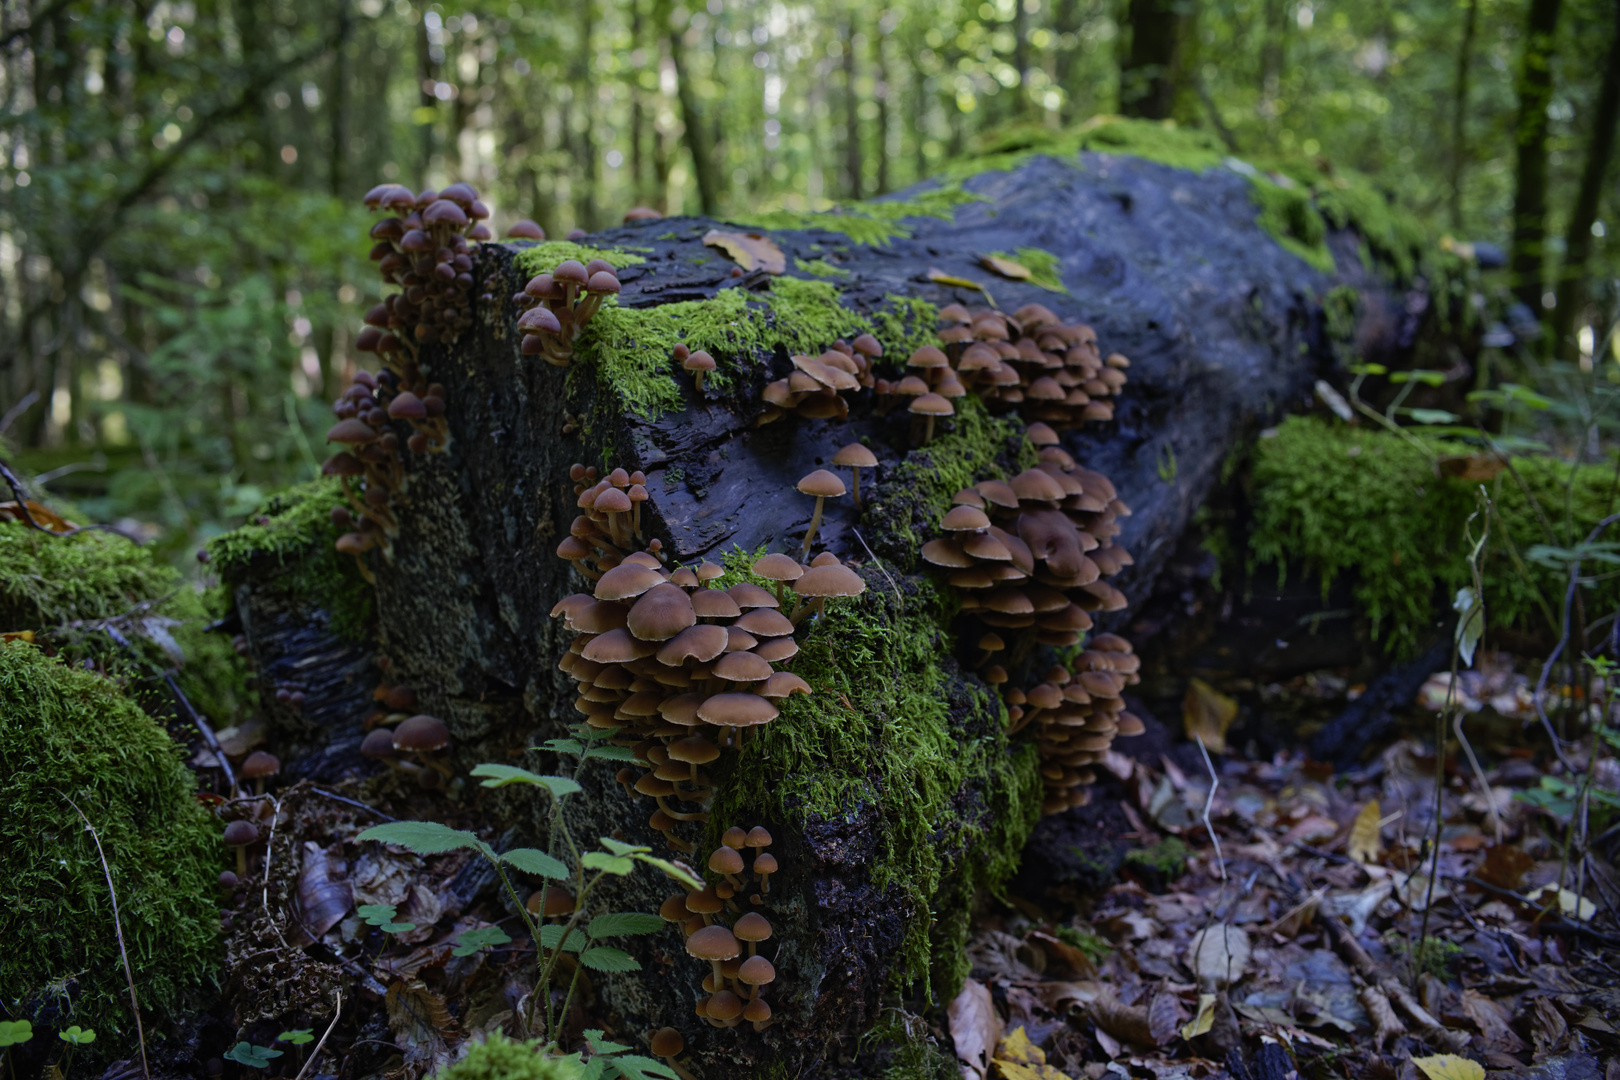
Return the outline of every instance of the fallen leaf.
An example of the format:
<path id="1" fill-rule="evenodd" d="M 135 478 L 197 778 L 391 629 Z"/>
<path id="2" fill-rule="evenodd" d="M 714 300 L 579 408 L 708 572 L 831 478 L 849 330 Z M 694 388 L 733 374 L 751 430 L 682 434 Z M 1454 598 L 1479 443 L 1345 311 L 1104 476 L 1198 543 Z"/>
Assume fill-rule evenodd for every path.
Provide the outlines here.
<path id="1" fill-rule="evenodd" d="M 1241 978 L 1249 961 L 1251 951 L 1247 932 L 1238 927 L 1220 924 L 1199 931 L 1189 943 L 1185 963 L 1198 977 L 1202 984 L 1218 986 L 1234 982 Z"/>
<path id="2" fill-rule="evenodd" d="M 1380 825 L 1382 816 L 1379 801 L 1373 798 L 1361 809 L 1352 825 L 1348 841 L 1348 855 L 1355 862 L 1365 864 L 1376 864 L 1382 852 Z"/>
<path id="3" fill-rule="evenodd" d="M 1105 1032 L 1116 1040 L 1133 1043 L 1145 1047 L 1156 1046 L 1149 1021 L 1148 1011 L 1145 1007 L 1124 1005 L 1110 993 L 1105 992 L 1088 1004 L 1088 1013 L 1096 1026 L 1100 1035 Z"/>
<path id="4" fill-rule="evenodd" d="M 1001 1041 L 1003 1024 L 994 1007 L 989 990 L 982 983 L 970 978 L 965 980 L 962 989 L 948 1007 L 947 1017 L 953 1043 L 959 1060 L 969 1067 L 980 1077 L 985 1075 L 994 1050 Z"/>
<path id="5" fill-rule="evenodd" d="M 1224 695 L 1202 680 L 1195 677 L 1190 679 L 1182 707 L 1185 732 L 1188 740 L 1199 736 L 1210 753 L 1222 753 L 1226 750 L 1225 735 L 1238 713 L 1238 702 Z"/>
<path id="6" fill-rule="evenodd" d="M 1596 913 L 1596 906 L 1592 901 L 1565 888 L 1557 888 L 1550 883 L 1527 897 L 1536 903 L 1551 904 L 1555 898 L 1560 911 L 1564 916 L 1583 921 L 1590 921 Z"/>
<path id="7" fill-rule="evenodd" d="M 1031 279 L 1032 271 L 1027 267 L 1011 259 L 994 255 L 981 255 L 980 260 L 981 265 L 1009 279 L 1021 281 Z"/>
<path id="8" fill-rule="evenodd" d="M 1506 467 L 1506 460 L 1493 452 L 1467 455 L 1441 457 L 1437 463 L 1440 473 L 1447 477 L 1468 482 L 1481 482 L 1491 480 Z"/>
<path id="9" fill-rule="evenodd" d="M 331 864 L 326 851 L 314 841 L 305 841 L 297 891 L 303 929 L 315 940 L 322 938 L 330 928 L 340 922 L 353 904 L 353 888 L 347 880 L 333 880 Z"/>
<path id="10" fill-rule="evenodd" d="M 43 505 L 33 500 L 27 500 L 25 504 L 28 516 L 37 524 L 49 531 L 58 533 L 71 531 L 75 526 L 70 522 Z M 23 512 L 16 501 L 0 502 L 0 521 L 24 521 Z"/>
<path id="11" fill-rule="evenodd" d="M 1419 1058 L 1413 1058 L 1411 1062 L 1431 1080 L 1485 1080 L 1485 1068 L 1473 1061 L 1453 1054 L 1442 1054 Z"/>
<path id="12" fill-rule="evenodd" d="M 1204 993 L 1199 996 L 1197 1014 L 1181 1028 L 1180 1034 L 1183 1039 L 1188 1040 L 1209 1032 L 1213 1026 L 1216 1000 L 1216 994 Z"/>
<path id="13" fill-rule="evenodd" d="M 1055 1067 L 1046 1063 L 1045 1053 L 1028 1038 L 1024 1028 L 1022 1024 L 998 1044 L 994 1064 L 995 1071 L 1005 1080 L 1069 1080 L 1068 1076 Z"/>
<path id="14" fill-rule="evenodd" d="M 1035 942 L 1062 965 L 1077 974 L 1086 977 L 1093 977 L 1097 974 L 1095 965 L 1089 956 L 1082 950 L 1052 935 L 1036 930 L 1029 935 L 1029 939 Z"/>
<path id="15" fill-rule="evenodd" d="M 1152 998 L 1148 1006 L 1148 1017 L 1149 1031 L 1156 1045 L 1164 1046 L 1175 1038 L 1182 1024 L 1183 1013 L 1180 1002 L 1175 994 L 1161 988 Z"/>
<path id="16" fill-rule="evenodd" d="M 1509 1019 L 1498 1004 L 1475 989 L 1464 989 L 1460 996 L 1460 1006 L 1486 1042 L 1499 1051 L 1511 1054 L 1521 1053 L 1525 1047 L 1524 1042 L 1509 1024 Z"/>
<path id="17" fill-rule="evenodd" d="M 434 1042 L 447 1042 L 456 1035 L 456 1023 L 450 1014 L 442 997 L 427 989 L 423 982 L 399 980 L 393 983 L 388 989 L 385 1000 L 390 1026 L 396 1038 L 414 1047 Z"/>
<path id="18" fill-rule="evenodd" d="M 747 234 L 717 230 L 711 230 L 704 235 L 702 242 L 707 246 L 715 247 L 724 251 L 740 266 L 745 270 L 761 269 L 770 274 L 781 274 L 785 272 L 785 255 L 775 242 L 762 234 L 752 233 Z"/>
<path id="19" fill-rule="evenodd" d="M 969 279 L 947 273 L 936 268 L 931 268 L 927 271 L 926 278 L 931 282 L 955 287 L 972 289 L 981 292 L 993 307 L 994 302 L 985 286 Z"/>
<path id="20" fill-rule="evenodd" d="M 6 643 L 19 642 L 32 644 L 35 639 L 35 632 L 32 630 L 0 633 L 0 642 Z"/>

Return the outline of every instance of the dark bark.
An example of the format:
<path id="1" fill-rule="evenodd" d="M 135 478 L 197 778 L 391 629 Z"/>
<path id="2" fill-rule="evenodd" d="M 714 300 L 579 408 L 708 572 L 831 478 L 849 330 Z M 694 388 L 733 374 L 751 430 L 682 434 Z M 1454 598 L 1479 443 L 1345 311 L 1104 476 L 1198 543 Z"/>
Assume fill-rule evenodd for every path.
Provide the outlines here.
<path id="1" fill-rule="evenodd" d="M 1567 360 L 1575 360 L 1580 352 L 1573 333 L 1584 306 L 1587 265 L 1592 249 L 1592 227 L 1597 218 L 1615 144 L 1617 123 L 1620 119 L 1620 3 L 1616 3 L 1610 48 L 1598 97 L 1593 111 L 1590 141 L 1577 196 L 1566 230 L 1565 250 L 1558 273 L 1550 336 L 1553 350 Z"/>
<path id="2" fill-rule="evenodd" d="M 1549 123 L 1548 111 L 1553 91 L 1553 61 L 1556 29 L 1561 11 L 1561 0 L 1531 0 L 1516 82 L 1518 112 L 1515 128 L 1516 167 L 1512 233 L 1509 271 L 1515 296 L 1540 319 L 1543 311 L 1542 296 L 1544 285 L 1548 158 L 1547 143 Z"/>
<path id="3" fill-rule="evenodd" d="M 1463 227 L 1462 197 L 1463 176 L 1468 154 L 1466 135 L 1466 120 L 1472 57 L 1477 29 L 1478 13 L 1478 0 L 1468 0 L 1462 41 L 1459 46 L 1454 86 L 1450 167 L 1448 199 L 1448 211 L 1451 228 L 1459 233 Z"/>
<path id="4" fill-rule="evenodd" d="M 1188 0 L 1129 0 L 1128 19 L 1130 42 L 1120 70 L 1120 111 L 1123 115 L 1161 121 L 1172 117 L 1183 78 L 1188 20 L 1192 18 L 1193 4 Z"/>
<path id="5" fill-rule="evenodd" d="M 548 614 L 556 600 L 584 585 L 553 552 L 576 512 L 566 470 L 575 460 L 645 471 L 644 522 L 674 560 L 796 545 L 811 511 L 793 484 L 842 445 L 863 437 L 880 459 L 864 509 L 828 503 L 817 545 L 867 566 L 868 602 L 877 625 L 929 629 L 948 650 L 945 628 L 901 607 L 922 581 L 916 546 L 937 524 L 897 478 L 934 465 L 926 450 L 913 450 L 904 413 L 877 414 L 867 394 L 853 394 L 848 420 L 757 423 L 764 383 L 788 372 L 787 349 L 768 341 L 730 357 L 732 389 L 700 399 L 677 371 L 681 407 L 651 422 L 626 411 L 622 394 L 580 355 L 567 373 L 520 355 L 510 296 L 524 285 L 510 245 L 479 249 L 474 327 L 453 347 L 427 346 L 423 359 L 446 387 L 449 451 L 412 461 L 391 559 L 376 559 L 377 649 L 336 644 L 318 615 L 282 597 L 282 559 L 264 559 L 262 580 L 233 581 L 254 655 L 271 674 L 320 669 L 307 700 L 338 699 L 343 707 L 317 717 L 266 705 L 287 773 L 325 780 L 371 768 L 351 751 L 372 679 L 366 657 L 386 655 L 391 678 L 416 688 L 421 709 L 444 719 L 455 737 L 458 772 L 484 760 L 557 768 L 536 746 L 571 720 L 575 690 L 556 665 L 570 638 Z M 1315 299 L 1337 285 L 1380 290 L 1357 257 L 1357 237 L 1333 236 L 1344 276 L 1320 275 L 1259 232 L 1246 179 L 1221 169 L 1199 176 L 1126 157 L 1086 155 L 1081 169 L 1047 158 L 964 181 L 983 201 L 963 205 L 953 220 L 910 219 L 913 234 L 881 247 L 850 245 L 842 234 L 819 229 L 772 232 L 791 265 L 844 246 L 841 303 L 870 314 L 894 294 L 978 304 L 980 295 L 929 282 L 930 267 L 984 282 L 1007 311 L 1033 301 L 1094 325 L 1105 348 L 1131 356 L 1130 379 L 1111 423 L 1065 437 L 1078 459 L 1110 476 L 1133 511 L 1122 537 L 1137 561 L 1118 581 L 1130 596 L 1143 596 L 1243 433 L 1275 421 L 1278 407 L 1301 400 L 1332 356 Z M 781 1062 L 792 1075 L 874 1023 L 907 930 L 928 917 L 902 886 L 873 877 L 883 853 L 885 792 L 874 792 L 829 815 L 792 802 L 781 820 L 764 820 L 785 870 L 771 883 L 776 1023 L 763 1033 L 707 1028 L 691 1012 L 702 970 L 668 933 L 634 940 L 645 974 L 593 977 L 600 998 L 630 1032 L 678 1026 L 702 1074 L 716 1080 L 754 1076 L 762 1062 Z M 678 218 L 611 229 L 591 242 L 642 249 L 647 262 L 623 270 L 619 305 L 630 310 L 713 296 L 722 289 L 769 290 L 775 280 L 759 272 L 739 278 L 700 239 L 716 220 Z M 971 776 L 955 797 L 971 828 L 964 848 L 932 835 L 945 876 L 929 907 L 940 920 L 964 915 L 971 898 L 952 890 L 970 865 L 1008 853 L 985 849 L 1000 780 Z M 625 797 L 607 768 L 584 771 L 585 794 L 568 804 L 575 835 L 663 843 L 645 827 L 646 803 Z M 948 734 L 961 745 L 1005 737 L 970 676 L 941 653 Z M 1027 245 L 1059 252 L 1066 295 L 990 277 L 976 263 L 979 252 Z M 609 899 L 617 911 L 654 911 L 669 889 L 660 879 L 624 878 Z M 533 831 L 534 807 L 498 801 L 481 804 L 494 827 Z M 1157 462 L 1171 453 L 1181 466 L 1172 481 L 1160 477 Z M 565 415 L 589 418 L 584 433 L 564 435 Z M 728 761 L 713 774 L 723 794 L 734 778 Z"/>

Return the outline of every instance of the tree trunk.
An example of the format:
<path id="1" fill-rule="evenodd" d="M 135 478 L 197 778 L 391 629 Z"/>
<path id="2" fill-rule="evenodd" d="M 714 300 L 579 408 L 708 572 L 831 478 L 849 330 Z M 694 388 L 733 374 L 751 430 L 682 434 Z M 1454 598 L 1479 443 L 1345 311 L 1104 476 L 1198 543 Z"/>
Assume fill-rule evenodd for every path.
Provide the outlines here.
<path id="1" fill-rule="evenodd" d="M 873 22 L 873 32 L 870 37 L 873 76 L 875 83 L 874 98 L 877 110 L 875 140 L 877 158 L 876 195 L 886 194 L 891 188 L 890 162 L 891 156 L 889 143 L 891 134 L 890 97 L 893 91 L 885 46 L 891 12 L 882 9 Z"/>
<path id="2" fill-rule="evenodd" d="M 1509 274 L 1514 294 L 1539 320 L 1544 314 L 1543 302 L 1546 228 L 1549 107 L 1553 91 L 1552 65 L 1561 0 L 1531 0 L 1516 84 L 1518 112 L 1515 128 L 1516 170 Z"/>
<path id="3" fill-rule="evenodd" d="M 856 27 L 854 15 L 852 11 L 843 27 L 841 63 L 843 79 L 844 130 L 843 134 L 844 154 L 844 193 L 849 200 L 859 200 L 862 196 L 862 160 L 861 129 L 858 111 L 857 68 L 855 52 Z"/>
<path id="4" fill-rule="evenodd" d="M 600 226 L 597 194 L 600 184 L 600 173 L 594 129 L 595 107 L 595 87 L 591 77 L 594 21 L 594 0 L 580 0 L 578 33 L 571 81 L 579 107 L 579 115 L 574 118 L 578 151 L 576 162 L 582 175 L 573 192 L 577 226 L 592 232 Z"/>
<path id="5" fill-rule="evenodd" d="M 790 373 L 790 352 L 818 352 L 870 325 L 885 346 L 879 375 L 898 378 L 945 303 L 983 304 L 980 291 L 929 281 L 930 269 L 984 283 L 1004 312 L 1035 302 L 1095 328 L 1102 351 L 1131 357 L 1112 420 L 1067 431 L 1062 444 L 1084 464 L 1109 476 L 1132 511 L 1119 539 L 1137 560 L 1113 581 L 1142 599 L 1243 434 L 1275 421 L 1278 407 L 1304 399 L 1333 356 L 1318 298 L 1343 285 L 1396 302 L 1360 262 L 1354 235 L 1333 235 L 1342 275 L 1318 273 L 1259 231 L 1247 179 L 1223 169 L 1198 175 L 1124 156 L 1085 155 L 1080 168 L 1045 157 L 964 182 L 983 201 L 964 204 L 952 219 L 906 218 L 907 234 L 873 247 L 820 227 L 770 233 L 790 268 L 842 247 L 838 285 L 734 269 L 700 238 L 723 221 L 674 218 L 613 228 L 586 243 L 643 257 L 620 271 L 621 294 L 588 325 L 566 372 L 520 353 L 512 297 L 536 268 L 515 265 L 526 244 L 487 244 L 476 250 L 473 324 L 456 344 L 423 347 L 429 378 L 443 382 L 449 449 L 410 458 L 395 503 L 401 526 L 387 558 L 372 552 L 376 640 L 359 646 L 335 638 L 320 595 L 288 595 L 311 576 L 282 548 L 227 577 L 264 687 L 298 683 L 309 703 L 299 715 L 266 694 L 267 721 L 286 777 L 333 781 L 375 770 L 356 750 L 379 666 L 450 727 L 457 775 L 486 760 L 551 772 L 572 766 L 538 748 L 576 722 L 576 684 L 557 667 L 575 637 L 548 614 L 561 597 L 594 586 L 553 553 L 580 512 L 568 469 L 573 462 L 645 473 L 641 545 L 656 537 L 670 566 L 706 559 L 747 566 L 760 549 L 797 552 L 814 506 L 794 485 L 848 443 L 864 442 L 880 462 L 861 476 L 862 501 L 828 499 L 814 546 L 858 567 L 865 594 L 798 624 L 794 668 L 813 689 L 712 767 L 714 821 L 681 828 L 700 870 L 723 827 L 765 825 L 781 867 L 761 905 L 773 927 L 772 1027 L 711 1028 L 693 1015 L 705 966 L 687 955 L 675 928 L 629 941 L 642 972 L 591 975 L 596 995 L 630 1033 L 677 1026 L 699 1072 L 712 1080 L 743 1080 L 770 1062 L 797 1076 L 836 1040 L 852 1046 L 894 994 L 914 1011 L 956 993 L 973 898 L 1007 879 L 1041 801 L 1033 742 L 1007 732 L 997 698 L 975 674 L 979 635 L 952 621 L 949 584 L 919 556 L 961 484 L 1022 470 L 1035 456 L 1015 411 L 994 418 L 969 395 L 922 446 L 912 417 L 863 390 L 847 392 L 848 416 L 760 423 L 765 385 Z M 588 762 L 568 809 L 573 835 L 666 846 L 647 823 L 652 804 L 619 788 L 613 763 Z M 532 836 L 547 818 L 540 804 L 467 784 L 456 817 Z M 1059 252 L 1064 294 L 989 275 L 978 253 L 1026 245 Z M 712 348 L 727 382 L 699 391 L 668 355 L 678 334 Z M 653 912 L 673 890 L 665 880 L 639 874 L 610 880 L 612 910 Z M 1019 680 L 1053 662 L 1049 652 L 1008 663 Z M 453 808 L 419 793 L 415 812 L 444 821 Z M 925 310 L 895 306 L 896 295 L 926 300 Z"/>
<path id="6" fill-rule="evenodd" d="M 1121 115 L 1157 120 L 1170 119 L 1174 112 L 1183 71 L 1184 25 L 1189 18 L 1187 0 L 1129 0 L 1128 19 L 1130 42 L 1120 72 L 1119 94 Z"/>
<path id="7" fill-rule="evenodd" d="M 684 31 L 673 26 L 669 20 L 669 0 L 660 0 L 660 9 L 663 15 L 662 24 L 668 28 L 670 58 L 674 71 L 686 145 L 693 162 L 694 178 L 698 192 L 701 212 L 706 215 L 718 214 L 720 186 L 717 167 L 701 101 L 691 82 L 690 73 L 685 63 Z"/>
<path id="8" fill-rule="evenodd" d="M 1551 320 L 1551 340 L 1554 353 L 1572 361 L 1578 359 L 1579 349 L 1574 336 L 1577 321 L 1585 304 L 1585 284 L 1592 245 L 1592 227 L 1597 218 L 1615 144 L 1617 122 L 1620 118 L 1620 2 L 1614 7 L 1614 22 L 1608 59 L 1593 113 L 1591 139 L 1576 200 L 1566 230 L 1566 244 L 1557 279 L 1555 308 Z"/>
<path id="9" fill-rule="evenodd" d="M 1458 51 L 1453 105 L 1450 172 L 1448 190 L 1448 215 L 1452 230 L 1460 234 L 1463 229 L 1462 195 L 1464 170 L 1467 158 L 1466 121 L 1472 56 L 1474 48 L 1478 16 L 1478 0 L 1468 0 L 1463 35 Z"/>

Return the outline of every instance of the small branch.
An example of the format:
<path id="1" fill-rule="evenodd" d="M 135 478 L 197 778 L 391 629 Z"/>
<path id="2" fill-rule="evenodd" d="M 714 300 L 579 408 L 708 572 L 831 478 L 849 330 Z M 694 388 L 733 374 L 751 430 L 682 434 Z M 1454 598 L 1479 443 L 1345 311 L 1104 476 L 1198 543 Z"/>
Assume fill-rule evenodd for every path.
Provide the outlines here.
<path id="1" fill-rule="evenodd" d="M 40 395 L 38 391 L 30 391 L 0 417 L 0 436 L 4 433 L 16 419 L 39 399 Z"/>
<path id="2" fill-rule="evenodd" d="M 1211 780 L 1211 785 L 1202 812 L 1201 819 L 1212 842 L 1217 860 L 1218 876 L 1224 882 L 1227 877 L 1219 840 L 1210 817 L 1210 812 L 1219 784 L 1217 775 L 1201 735 L 1194 734 Z"/>
<path id="3" fill-rule="evenodd" d="M 341 990 L 335 990 L 335 1011 L 331 1022 L 319 1042 L 306 1060 L 294 1080 L 301 1080 L 313 1064 L 339 1020 L 341 1013 Z"/>
<path id="4" fill-rule="evenodd" d="M 132 971 L 122 930 L 116 894 L 109 867 L 96 829 L 76 803 L 64 793 L 58 792 L 69 804 L 84 823 L 95 844 L 107 884 L 112 910 L 116 934 L 127 982 L 132 1010 L 136 1022 L 142 1065 L 143 1077 L 150 1080 L 150 1073 L 144 1041 L 144 1031 Z"/>
<path id="5" fill-rule="evenodd" d="M 135 542 L 133 538 L 112 525 L 104 524 L 93 524 L 75 527 L 62 531 L 50 529 L 38 523 L 33 517 L 28 507 L 29 496 L 26 487 L 17 475 L 0 458 L 0 476 L 4 479 L 11 490 L 16 502 L 18 511 L 25 523 L 35 530 L 60 538 L 67 538 L 86 531 L 104 531 L 118 535 Z"/>

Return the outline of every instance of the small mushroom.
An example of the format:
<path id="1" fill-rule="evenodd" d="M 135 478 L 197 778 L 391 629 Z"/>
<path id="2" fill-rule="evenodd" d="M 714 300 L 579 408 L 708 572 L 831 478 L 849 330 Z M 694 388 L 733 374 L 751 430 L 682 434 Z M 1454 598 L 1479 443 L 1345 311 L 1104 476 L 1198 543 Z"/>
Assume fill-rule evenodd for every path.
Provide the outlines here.
<path id="1" fill-rule="evenodd" d="M 919 395 L 912 400 L 908 408 L 909 413 L 923 417 L 926 423 L 921 445 L 926 445 L 931 441 L 934 430 L 935 419 L 954 415 L 955 410 L 949 399 L 937 393 L 930 392 Z"/>
<path id="2" fill-rule="evenodd" d="M 692 374 L 697 392 L 702 395 L 705 374 L 716 370 L 716 363 L 713 357 L 705 350 L 698 350 L 689 353 L 681 363 L 683 369 Z"/>
<path id="3" fill-rule="evenodd" d="M 414 754 L 424 764 L 435 770 L 448 779 L 453 775 L 445 764 L 429 756 L 449 745 L 450 735 L 446 726 L 437 718 L 426 715 L 416 715 L 403 721 L 394 729 L 393 742 L 397 752 Z"/>
<path id="4" fill-rule="evenodd" d="M 544 241 L 545 235 L 543 228 L 531 220 L 526 218 L 517 220 L 508 229 L 505 236 L 509 239 L 525 239 L 537 241 Z"/>
<path id="5" fill-rule="evenodd" d="M 238 879 L 247 878 L 247 848 L 259 840 L 259 830 L 253 823 L 243 820 L 231 821 L 225 828 L 223 837 L 225 844 L 236 849 Z"/>
<path id="6" fill-rule="evenodd" d="M 656 1056 L 662 1058 L 681 1080 L 695 1080 L 691 1073 L 684 1069 L 676 1060 L 685 1048 L 684 1038 L 675 1028 L 665 1027 L 654 1033 L 649 1040 L 650 1051 Z M 627 214 L 627 221 L 633 219 Z"/>
<path id="7" fill-rule="evenodd" d="M 758 999 L 760 987 L 775 981 L 775 966 L 763 956 L 754 955 L 743 961 L 740 966 L 737 977 L 740 982 L 750 987 L 749 1000 Z"/>
<path id="8" fill-rule="evenodd" d="M 769 939 L 773 932 L 771 925 L 764 916 L 756 912 L 747 912 L 737 919 L 732 931 L 737 940 L 747 943 L 748 956 L 754 957 L 757 943 Z"/>
<path id="9" fill-rule="evenodd" d="M 732 847 L 721 845 L 711 855 L 708 861 L 709 869 L 724 876 L 733 889 L 740 887 L 736 875 L 743 873 L 745 864 L 740 853 Z"/>
<path id="10" fill-rule="evenodd" d="M 723 976 L 721 962 L 738 957 L 741 951 L 740 942 L 729 928 L 716 924 L 704 927 L 686 940 L 686 949 L 690 955 L 710 962 L 716 986 L 720 986 Z M 691 906 L 691 897 L 688 897 L 688 906 Z"/>
<path id="11" fill-rule="evenodd" d="M 279 773 L 280 763 L 278 758 L 264 750 L 255 750 L 242 764 L 239 774 L 243 779 L 255 781 L 255 794 L 263 796 L 266 781 Z"/>
<path id="12" fill-rule="evenodd" d="M 802 599 L 790 619 L 796 625 L 810 612 L 813 599 L 815 614 L 821 615 L 827 597 L 839 598 L 860 595 L 865 589 L 865 583 L 854 571 L 840 564 L 831 564 L 811 568 L 794 583 L 793 589 Z"/>
<path id="13" fill-rule="evenodd" d="M 817 500 L 815 510 L 806 533 L 801 559 L 808 560 L 811 547 L 822 516 L 825 500 L 830 497 L 838 497 L 844 495 L 847 490 L 841 479 L 827 470 L 817 469 L 804 477 L 797 483 L 797 489 L 802 493 L 814 496 Z"/>
<path id="14" fill-rule="evenodd" d="M 878 463 L 876 456 L 866 447 L 859 443 L 851 443 L 838 451 L 832 458 L 832 463 L 838 466 L 850 468 L 852 473 L 852 496 L 854 504 L 858 509 L 861 505 L 859 478 L 861 468 L 875 468 Z"/>
<path id="15" fill-rule="evenodd" d="M 772 1011 L 770 1006 L 764 999 L 756 997 L 748 1002 L 743 1011 L 743 1018 L 751 1023 L 755 1032 L 762 1032 L 770 1023 Z"/>
<path id="16" fill-rule="evenodd" d="M 753 862 L 752 871 L 760 879 L 760 890 L 762 894 L 768 895 L 768 879 L 770 875 L 778 871 L 778 860 L 768 852 L 760 851 L 755 857 Z"/>
<path id="17" fill-rule="evenodd" d="M 777 582 L 778 601 L 785 601 L 785 589 L 805 573 L 805 568 L 801 563 L 782 553 L 770 553 L 755 561 L 751 567 L 751 571 L 758 576 Z"/>

